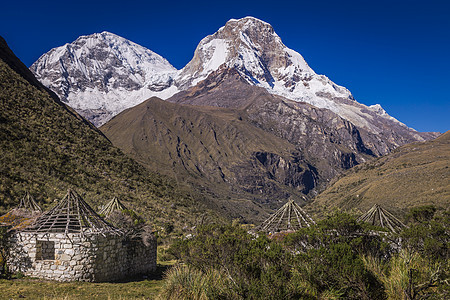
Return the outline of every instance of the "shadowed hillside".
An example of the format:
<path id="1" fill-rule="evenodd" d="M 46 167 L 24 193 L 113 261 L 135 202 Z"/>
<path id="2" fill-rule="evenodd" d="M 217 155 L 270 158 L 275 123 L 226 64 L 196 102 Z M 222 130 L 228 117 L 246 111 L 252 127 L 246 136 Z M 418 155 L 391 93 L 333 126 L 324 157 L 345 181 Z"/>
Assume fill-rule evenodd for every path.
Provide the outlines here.
<path id="1" fill-rule="evenodd" d="M 167 223 L 174 223 L 179 228 L 195 223 L 196 217 L 205 211 L 190 195 L 175 188 L 175 183 L 161 176 L 150 172 L 133 160 L 127 157 L 96 129 L 81 117 L 69 109 L 46 90 L 11 51 L 4 40 L 0 39 L 0 156 L 0 210 L 5 210 L 15 205 L 27 190 L 43 205 L 51 204 L 55 199 L 60 199 L 69 187 L 74 188 L 96 207 L 116 196 L 133 208 L 143 213 L 161 228 Z"/>
<path id="2" fill-rule="evenodd" d="M 295 148 L 288 142 L 253 126 L 243 119 L 239 111 L 212 107 L 199 107 L 175 104 L 155 98 L 151 98 L 143 103 L 118 115 L 105 125 L 101 129 L 116 145 L 152 170 L 159 170 L 177 178 L 179 182 L 187 183 L 203 192 L 205 196 L 212 200 L 211 204 L 218 209 L 223 209 L 235 217 L 242 216 L 250 218 L 262 212 L 259 204 L 271 201 L 278 206 L 288 194 L 294 194 L 301 199 L 301 192 L 307 193 L 313 186 L 315 173 L 309 165 L 295 158 Z"/>

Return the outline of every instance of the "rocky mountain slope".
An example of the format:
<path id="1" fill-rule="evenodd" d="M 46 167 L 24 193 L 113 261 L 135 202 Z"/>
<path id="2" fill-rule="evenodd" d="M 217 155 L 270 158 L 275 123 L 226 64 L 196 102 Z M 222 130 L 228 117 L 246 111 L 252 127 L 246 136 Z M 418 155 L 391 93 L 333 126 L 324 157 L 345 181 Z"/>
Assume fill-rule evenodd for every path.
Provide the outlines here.
<path id="1" fill-rule="evenodd" d="M 356 166 L 334 180 L 325 191 L 318 196 L 310 206 L 311 211 L 322 212 L 331 208 L 340 208 L 346 210 L 356 209 L 362 213 L 377 203 L 390 210 L 400 214 L 408 211 L 411 207 L 431 204 L 448 210 L 450 203 L 450 187 L 449 183 L 450 173 L 450 131 L 431 141 L 409 144 L 396 149 L 392 153 L 369 162 Z"/>
<path id="2" fill-rule="evenodd" d="M 264 212 L 260 204 L 269 202 L 273 205 L 278 205 L 289 195 L 295 195 L 302 202 L 301 191 L 306 193 L 314 187 L 315 170 L 296 156 L 294 147 L 288 142 L 267 133 L 249 123 L 244 114 L 240 111 L 220 108 L 187 106 L 172 103 L 156 98 L 152 98 L 137 106 L 126 110 L 101 127 L 101 129 L 115 145 L 152 170 L 158 170 L 175 178 L 179 182 L 185 182 L 203 193 L 204 197 L 210 199 L 212 206 L 233 217 L 242 217 L 249 221 Z"/>
<path id="3" fill-rule="evenodd" d="M 208 197 L 219 200 L 218 207 L 222 207 L 233 214 L 238 207 L 238 212 L 250 218 L 259 212 L 261 203 L 273 209 L 291 197 L 302 203 L 304 194 L 311 197 L 323 189 L 332 178 L 349 168 L 378 156 L 395 148 L 395 144 L 383 140 L 378 136 L 356 126 L 329 110 L 318 108 L 306 103 L 293 101 L 270 93 L 264 88 L 249 85 L 236 69 L 224 69 L 213 73 L 194 87 L 179 93 L 165 101 L 153 98 L 118 115 L 101 127 L 102 132 L 116 145 L 152 170 L 163 170 L 167 174 L 205 190 Z M 243 212 L 242 202 L 249 211 Z"/>
<path id="4" fill-rule="evenodd" d="M 135 106 L 151 96 L 167 97 L 174 94 L 177 90 L 172 84 L 173 79 L 176 69 L 165 59 L 148 49 L 109 32 L 104 32 L 86 36 L 82 36 L 72 43 L 54 49 L 43 55 L 29 68 L 42 83 L 53 91 L 66 103 L 97 126 L 102 124 L 118 113 L 129 107 Z"/>
<path id="5" fill-rule="evenodd" d="M 70 108 L 57 99 L 56 95 L 51 96 L 27 68 L 11 51 L 4 40 L 0 36 L 0 136 L 0 213 L 17 204 L 25 191 L 29 191 L 41 204 L 46 206 L 52 204 L 55 199 L 60 199 L 69 187 L 74 188 L 96 207 L 117 196 L 129 206 L 144 214 L 156 225 L 155 229 L 159 229 L 169 223 L 178 230 L 187 225 L 192 226 L 196 221 L 196 217 L 206 212 L 205 208 L 188 194 L 176 188 L 175 183 L 162 176 L 150 172 L 135 161 L 126 156 L 94 127 Z"/>
<path id="6" fill-rule="evenodd" d="M 327 108 L 356 126 L 372 133 L 380 135 L 391 143 L 398 145 L 413 141 L 422 141 L 434 136 L 429 134 L 416 132 L 387 114 L 380 105 L 368 106 L 358 103 L 347 89 L 334 83 L 325 76 L 316 74 L 299 53 L 285 46 L 270 24 L 251 17 L 247 17 L 237 20 L 232 19 L 215 33 L 204 38 L 199 44 L 191 61 L 183 68 L 175 79 L 175 83 L 181 90 L 185 90 L 203 80 L 210 74 L 221 69 L 232 68 L 238 71 L 248 84 L 262 87 L 271 93 L 299 102 L 305 102 L 320 108 Z"/>

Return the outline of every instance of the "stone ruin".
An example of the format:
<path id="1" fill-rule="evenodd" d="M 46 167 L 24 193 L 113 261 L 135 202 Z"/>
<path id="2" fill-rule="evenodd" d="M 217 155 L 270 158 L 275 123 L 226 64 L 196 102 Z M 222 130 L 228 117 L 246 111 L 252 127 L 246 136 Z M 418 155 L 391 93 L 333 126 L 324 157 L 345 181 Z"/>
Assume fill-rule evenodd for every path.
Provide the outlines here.
<path id="1" fill-rule="evenodd" d="M 156 255 L 157 251 L 156 238 L 144 240 L 130 237 L 123 231 L 111 225 L 98 215 L 76 192 L 69 190 L 65 197 L 53 208 L 34 219 L 31 225 L 21 228 L 12 228 L 10 240 L 11 246 L 8 261 L 9 268 L 13 272 L 20 272 L 29 276 L 59 281 L 87 281 L 98 282 L 119 280 L 123 278 L 151 272 L 156 269 Z"/>

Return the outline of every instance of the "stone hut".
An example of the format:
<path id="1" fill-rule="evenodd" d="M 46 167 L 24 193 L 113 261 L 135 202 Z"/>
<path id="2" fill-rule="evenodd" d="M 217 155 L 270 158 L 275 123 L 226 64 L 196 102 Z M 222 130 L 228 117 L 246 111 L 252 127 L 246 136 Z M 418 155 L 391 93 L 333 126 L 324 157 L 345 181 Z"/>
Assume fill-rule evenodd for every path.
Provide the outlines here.
<path id="1" fill-rule="evenodd" d="M 53 208 L 40 216 L 27 228 L 13 231 L 10 240 L 12 244 L 8 265 L 14 273 L 19 271 L 29 276 L 60 281 L 91 281 L 96 282 L 117 280 L 135 275 L 148 273 L 156 269 L 156 240 L 144 243 L 138 239 L 131 239 L 120 230 L 111 225 L 98 215 L 76 192 L 69 190 L 65 197 Z"/>

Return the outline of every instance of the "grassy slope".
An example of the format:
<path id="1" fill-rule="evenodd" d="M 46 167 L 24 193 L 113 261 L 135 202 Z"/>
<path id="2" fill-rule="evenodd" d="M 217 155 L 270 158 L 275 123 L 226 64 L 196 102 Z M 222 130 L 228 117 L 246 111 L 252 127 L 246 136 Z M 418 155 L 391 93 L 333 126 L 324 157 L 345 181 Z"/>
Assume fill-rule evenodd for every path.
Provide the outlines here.
<path id="1" fill-rule="evenodd" d="M 313 211 L 323 211 L 332 207 L 336 207 L 346 210 L 356 209 L 360 211 L 366 211 L 373 205 L 377 203 L 388 209 L 398 213 L 403 213 L 411 207 L 428 204 L 432 204 L 447 209 L 450 205 L 450 132 L 447 132 L 436 139 L 428 142 L 408 144 L 395 150 L 390 154 L 370 162 L 355 167 L 338 178 L 322 193 L 316 199 L 309 207 Z"/>
<path id="2" fill-rule="evenodd" d="M 150 172 L 116 148 L 102 134 L 83 119 L 52 96 L 31 77 L 28 70 L 10 51 L 4 40 L 0 40 L 0 128 L 0 212 L 14 206 L 27 189 L 42 205 L 48 205 L 65 194 L 67 188 L 72 187 L 82 194 L 95 207 L 105 203 L 115 194 L 128 205 L 144 214 L 155 223 L 161 226 L 168 222 L 173 223 L 178 228 L 195 223 L 197 216 L 206 211 L 191 196 L 178 190 L 175 183 L 162 176 Z"/>

